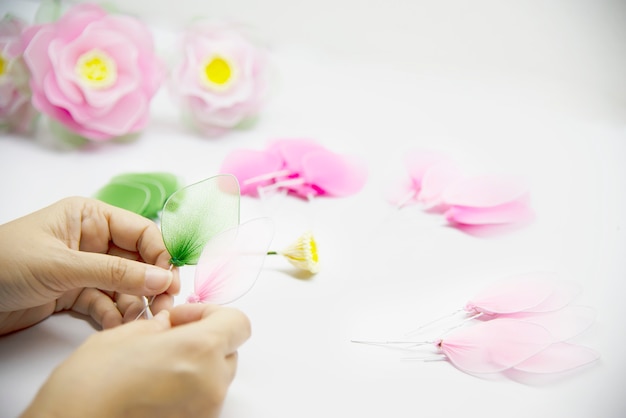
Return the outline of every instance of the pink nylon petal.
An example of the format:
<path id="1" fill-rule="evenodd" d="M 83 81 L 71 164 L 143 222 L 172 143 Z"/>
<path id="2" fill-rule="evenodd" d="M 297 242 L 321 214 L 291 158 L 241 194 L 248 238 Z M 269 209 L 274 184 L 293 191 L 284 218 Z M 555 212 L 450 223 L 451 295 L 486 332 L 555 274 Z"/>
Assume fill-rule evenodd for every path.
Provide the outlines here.
<path id="1" fill-rule="evenodd" d="M 283 161 L 275 154 L 264 151 L 250 150 L 235 150 L 226 156 L 220 169 L 220 173 L 231 174 L 237 178 L 240 184 L 242 194 L 256 196 L 258 193 L 258 188 L 273 183 L 274 179 L 270 176 L 269 178 L 261 180 L 248 182 L 248 180 L 253 180 L 257 177 L 278 172 L 283 168 Z"/>
<path id="2" fill-rule="evenodd" d="M 591 326 L 595 320 L 595 310 L 589 307 L 583 306 L 567 306 L 552 312 L 522 312 L 506 315 L 507 318 L 517 319 L 523 321 L 530 322 L 541 326 L 548 330 L 557 341 L 564 341 L 570 339 L 580 334 Z M 499 314 L 498 317 L 503 317 Z"/>
<path id="3" fill-rule="evenodd" d="M 515 370 L 531 373 L 561 373 L 591 363 L 599 358 L 599 353 L 589 348 L 582 346 L 561 342 L 551 345 L 528 359 L 514 366 Z"/>
<path id="4" fill-rule="evenodd" d="M 581 287 L 579 283 L 569 280 L 555 280 L 553 283 L 554 289 L 552 294 L 540 304 L 532 308 L 532 312 L 551 312 L 562 308 L 569 304 L 572 300 L 581 293 Z"/>
<path id="5" fill-rule="evenodd" d="M 448 162 L 452 161 L 448 157 L 438 152 L 423 150 L 416 150 L 408 153 L 405 159 L 405 163 L 409 176 L 412 180 L 416 189 L 421 190 L 423 178 L 428 169 L 437 164 L 448 161 Z"/>
<path id="6" fill-rule="evenodd" d="M 341 197 L 350 195 L 356 193 L 362 189 L 365 184 L 367 176 L 367 170 L 364 164 L 356 158 L 349 156 L 340 155 L 327 150 L 316 150 L 308 153 L 302 160 L 302 175 L 308 184 L 312 185 L 320 189 L 325 193 L 332 196 Z"/>
<path id="7" fill-rule="evenodd" d="M 294 174 L 301 174 L 303 169 L 302 165 L 304 157 L 311 152 L 325 149 L 321 144 L 309 139 L 282 139 L 271 142 L 267 148 L 268 152 L 277 153 L 283 160 L 286 168 L 290 170 Z"/>
<path id="8" fill-rule="evenodd" d="M 418 196 L 418 201 L 430 208 L 443 205 L 443 194 L 445 190 L 456 182 L 461 180 L 462 176 L 460 168 L 454 163 L 450 161 L 444 161 L 433 165 L 426 170 L 423 175 L 421 185 L 421 189 Z"/>
<path id="9" fill-rule="evenodd" d="M 520 200 L 528 191 L 527 186 L 518 179 L 500 177 L 488 175 L 467 178 L 455 183 L 446 189 L 443 195 L 443 202 L 451 206 L 477 207 L 480 208 L 493 207 Z"/>
<path id="10" fill-rule="evenodd" d="M 510 277 L 492 284 L 476 294 L 466 303 L 465 309 L 470 313 L 502 314 L 513 313 L 532 310 L 532 308 L 539 306 L 550 297 L 555 291 L 558 277 L 555 273 L 543 272 L 534 272 Z"/>
<path id="11" fill-rule="evenodd" d="M 512 368 L 540 352 L 555 342 L 554 339 L 546 329 L 538 325 L 527 322 L 502 318 L 459 329 L 440 341 L 439 348 L 456 367 L 469 373 L 496 373 Z"/>
<path id="12" fill-rule="evenodd" d="M 241 297 L 252 288 L 261 270 L 270 244 L 273 237 L 273 224 L 270 218 L 257 218 L 220 233 L 209 241 L 204 249 L 196 267 L 194 282 L 194 293 L 188 298 L 188 302 L 201 302 L 221 304 L 229 303 Z"/>
<path id="13" fill-rule="evenodd" d="M 309 199 L 318 196 L 322 196 L 326 194 L 326 193 L 318 188 L 308 184 L 302 184 L 295 186 L 290 186 L 286 188 L 287 192 L 292 195 L 305 199 Z"/>
<path id="14" fill-rule="evenodd" d="M 512 223 L 528 221 L 532 218 L 532 211 L 529 206 L 527 196 L 523 196 L 518 200 L 513 201 L 490 207 L 473 207 L 453 205 L 446 211 L 444 215 L 447 221 L 454 224 L 469 225 L 491 225 Z M 444 199 L 443 203 L 449 205 Z"/>
<path id="15" fill-rule="evenodd" d="M 403 178 L 391 184 L 385 192 L 385 200 L 389 203 L 399 208 L 417 203 L 418 193 L 420 191 L 415 189 L 413 181 L 409 177 Z"/>

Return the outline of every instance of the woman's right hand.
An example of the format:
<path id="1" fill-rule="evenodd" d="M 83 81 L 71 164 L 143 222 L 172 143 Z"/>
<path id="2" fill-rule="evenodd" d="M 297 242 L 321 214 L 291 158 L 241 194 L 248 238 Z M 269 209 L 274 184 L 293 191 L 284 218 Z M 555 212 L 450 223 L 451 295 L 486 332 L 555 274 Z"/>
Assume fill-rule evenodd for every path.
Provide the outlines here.
<path id="1" fill-rule="evenodd" d="M 139 320 L 94 334 L 52 373 L 22 417 L 34 417 L 153 417 L 218 417 L 228 389 L 235 375 L 238 347 L 250 337 L 251 330 L 248 318 L 237 309 L 205 304 L 186 304 L 162 311 L 151 320 Z"/>

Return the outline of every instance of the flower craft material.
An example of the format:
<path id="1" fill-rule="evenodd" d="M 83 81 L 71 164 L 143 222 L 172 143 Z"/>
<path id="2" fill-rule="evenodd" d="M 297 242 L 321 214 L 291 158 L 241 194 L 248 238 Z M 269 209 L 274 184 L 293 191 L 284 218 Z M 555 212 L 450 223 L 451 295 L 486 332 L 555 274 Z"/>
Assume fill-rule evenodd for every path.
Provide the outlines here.
<path id="1" fill-rule="evenodd" d="M 599 358 L 599 354 L 593 349 L 573 343 L 572 339 L 591 326 L 595 318 L 595 312 L 591 307 L 569 305 L 580 289 L 575 282 L 558 279 L 555 275 L 547 273 L 532 273 L 509 278 L 486 288 L 471 298 L 463 308 L 450 315 L 463 312 L 467 317 L 454 326 L 438 331 L 439 336 L 433 340 L 422 340 L 402 339 L 390 341 L 371 341 L 353 340 L 353 342 L 394 347 L 416 353 L 425 346 L 436 349 L 437 356 L 433 359 L 445 359 L 464 372 L 471 374 L 485 374 L 511 371 L 534 374 L 555 374 L 565 372 L 591 363 Z M 407 337 L 423 331 L 428 327 L 446 318 L 442 317 L 409 332 Z"/>
<path id="2" fill-rule="evenodd" d="M 29 71 L 33 105 L 70 133 L 94 141 L 104 141 L 140 132 L 148 122 L 151 99 L 159 88 L 164 77 L 164 68 L 155 54 L 152 34 L 142 22 L 131 16 L 110 14 L 96 4 L 80 3 L 73 6 L 57 21 L 30 26 L 22 33 L 23 59 Z"/>
<path id="3" fill-rule="evenodd" d="M 170 196 L 164 205 L 161 215 L 161 229 L 164 243 L 171 257 L 170 262 L 173 266 L 193 265 L 197 264 L 205 246 L 213 237 L 222 232 L 239 225 L 239 215 L 240 195 L 239 188 L 236 178 L 230 175 L 217 175 L 180 189 Z"/>
<path id="4" fill-rule="evenodd" d="M 182 37 L 181 48 L 183 55 L 171 73 L 171 91 L 180 103 L 187 118 L 196 129 L 208 136 L 218 136 L 255 118 L 258 114 L 265 99 L 268 82 L 268 55 L 266 51 L 252 42 L 238 26 L 231 24 L 203 21 L 195 22 L 186 29 Z"/>
<path id="5" fill-rule="evenodd" d="M 270 192 L 282 192 L 306 199 L 311 199 L 318 196 L 343 197 L 357 193 L 364 187 L 367 177 L 367 169 L 364 163 L 356 157 L 335 153 L 312 140 L 304 139 L 283 139 L 273 141 L 263 150 L 236 150 L 227 155 L 219 172 L 233 174 L 240 181 L 242 194 L 257 197 Z"/>
<path id="6" fill-rule="evenodd" d="M 431 151 L 413 151 L 408 154 L 405 160 L 405 166 L 409 177 L 389 192 L 388 200 L 399 208 L 412 204 L 420 204 L 427 210 L 443 214 L 448 223 L 462 229 L 471 226 L 518 224 L 531 220 L 533 216 L 528 188 L 521 180 L 508 176 L 498 176 L 491 174 L 468 176 L 464 174 L 457 163 L 446 155 Z"/>
<path id="7" fill-rule="evenodd" d="M 301 270 L 314 274 L 319 273 L 319 262 L 318 247 L 313 235 L 309 230 L 303 234 L 294 242 L 285 248 L 279 251 L 272 251 L 268 252 L 268 255 L 281 255 L 285 257 L 289 263 Z"/>
<path id="8" fill-rule="evenodd" d="M 216 280 L 223 282 L 230 276 L 221 272 L 209 274 L 213 261 L 209 260 L 213 254 L 221 254 L 220 259 L 232 271 L 237 260 L 242 259 L 237 257 L 234 250 L 256 248 L 254 243 L 248 243 L 238 238 L 240 209 L 240 195 L 238 182 L 233 175 L 217 175 L 176 190 L 166 201 L 160 214 L 160 224 L 163 241 L 170 255 L 170 268 L 201 264 L 200 271 L 196 272 L 196 297 L 198 301 L 207 299 L 209 292 L 212 296 L 217 287 L 223 288 L 225 283 L 208 285 Z M 152 303 L 153 297 L 139 314 L 137 319 L 143 316 Z M 254 225 L 242 228 L 242 234 L 253 229 Z"/>
<path id="9" fill-rule="evenodd" d="M 0 22 L 0 129 L 25 134 L 30 133 L 34 128 L 34 124 L 38 113 L 32 105 L 30 89 L 28 85 L 28 72 L 21 58 L 21 33 L 27 26 L 26 22 L 14 16 L 6 15 Z"/>
<path id="10" fill-rule="evenodd" d="M 194 292 L 186 298 L 188 303 L 209 303 L 224 304 L 231 303 L 245 294 L 253 287 L 261 270 L 271 242 L 273 237 L 274 227 L 270 218 L 255 218 L 218 234 L 208 241 L 202 252 L 197 264 L 194 279 Z"/>
<path id="11" fill-rule="evenodd" d="M 273 236 L 274 226 L 269 218 L 258 218 L 239 224 L 239 188 L 236 178 L 230 175 L 218 175 L 177 191 L 166 202 L 161 217 L 161 229 L 165 245 L 171 256 L 170 263 L 175 266 L 195 265 L 194 290 L 186 300 L 191 303 L 201 302 L 223 304 L 230 303 L 247 293 L 253 286 L 260 272 Z"/>
<path id="12" fill-rule="evenodd" d="M 93 196 L 97 199 L 107 203 L 133 212 L 148 218 L 155 219 L 158 217 L 167 199 L 180 188 L 180 180 L 173 174 L 165 172 L 146 172 L 144 173 L 127 173 L 116 175 L 105 185 L 98 190 Z"/>

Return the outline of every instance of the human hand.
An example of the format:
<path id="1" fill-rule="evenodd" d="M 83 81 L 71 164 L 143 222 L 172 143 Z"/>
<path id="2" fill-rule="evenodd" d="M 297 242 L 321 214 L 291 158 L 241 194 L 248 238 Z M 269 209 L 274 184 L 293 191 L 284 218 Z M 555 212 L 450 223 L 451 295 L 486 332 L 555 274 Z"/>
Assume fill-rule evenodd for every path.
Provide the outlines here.
<path id="1" fill-rule="evenodd" d="M 40 390 L 22 418 L 49 416 L 105 418 L 114 417 L 218 417 L 229 387 L 235 375 L 237 362 L 237 348 L 251 336 L 249 319 L 239 310 L 207 304 L 186 304 L 175 307 L 171 311 L 163 310 L 150 320 L 137 321 L 94 334 L 55 370 Z"/>
<path id="2" fill-rule="evenodd" d="M 142 296 L 157 295 L 151 307 L 154 313 L 173 305 L 173 296 L 181 289 L 177 269 L 169 270 L 169 254 L 164 245 L 160 231 L 154 222 L 131 212 L 88 198 L 73 197 L 64 199 L 48 207 L 0 226 L 0 303 L 0 335 L 30 326 L 61 310 L 69 310 L 90 316 L 105 329 L 136 318 L 145 305 Z"/>

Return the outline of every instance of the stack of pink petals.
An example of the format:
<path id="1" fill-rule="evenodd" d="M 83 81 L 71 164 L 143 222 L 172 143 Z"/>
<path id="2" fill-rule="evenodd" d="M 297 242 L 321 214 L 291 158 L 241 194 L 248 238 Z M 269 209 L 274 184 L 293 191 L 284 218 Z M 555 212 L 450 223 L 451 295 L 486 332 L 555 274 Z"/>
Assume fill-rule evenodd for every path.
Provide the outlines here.
<path id="1" fill-rule="evenodd" d="M 464 308 L 467 315 L 484 320 L 479 324 L 461 328 L 438 341 L 439 350 L 459 369 L 472 373 L 486 373 L 512 370 L 529 373 L 560 373 L 589 364 L 599 358 L 599 354 L 590 348 L 573 343 L 572 340 L 592 325 L 595 319 L 595 312 L 591 307 L 570 304 L 580 292 L 580 286 L 574 281 L 561 279 L 554 273 L 535 272 L 508 278 L 484 289 L 469 300 Z"/>
<path id="2" fill-rule="evenodd" d="M 518 179 L 492 175 L 466 176 L 452 159 L 439 153 L 427 151 L 416 151 L 407 155 L 405 163 L 409 178 L 389 200 L 398 207 L 413 203 L 420 204 L 428 210 L 442 212 L 447 221 L 454 225 L 498 225 L 523 222 L 531 219 L 533 214 L 530 204 L 528 187 Z"/>
<path id="3" fill-rule="evenodd" d="M 401 341 L 385 342 L 381 345 L 393 344 L 411 350 L 426 345 L 434 345 L 438 353 L 460 370 L 470 374 L 483 374 L 507 372 L 535 375 L 557 375 L 592 363 L 600 357 L 595 350 L 575 343 L 574 339 L 590 327 L 595 322 L 595 311 L 591 307 L 570 304 L 580 292 L 580 286 L 574 281 L 561 279 L 554 273 L 534 272 L 510 277 L 486 288 L 470 299 L 465 306 L 448 317 L 453 319 L 461 311 L 465 317 L 454 326 L 438 331 L 439 337 L 432 341 Z M 408 335 L 413 335 L 446 318 L 444 317 L 411 331 Z"/>
<path id="4" fill-rule="evenodd" d="M 284 192 L 301 198 L 310 199 L 317 196 L 338 197 L 345 197 L 359 192 L 365 184 L 367 177 L 366 165 L 358 158 L 333 152 L 314 141 L 306 139 L 280 139 L 272 142 L 263 150 L 236 150 L 228 155 L 223 162 L 220 173 L 233 175 L 239 180 L 242 195 L 259 196 L 269 192 Z"/>

